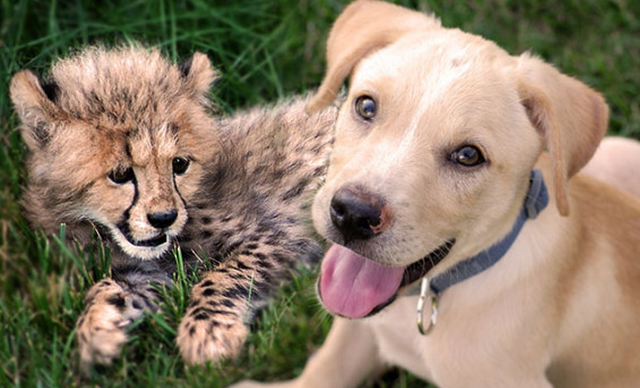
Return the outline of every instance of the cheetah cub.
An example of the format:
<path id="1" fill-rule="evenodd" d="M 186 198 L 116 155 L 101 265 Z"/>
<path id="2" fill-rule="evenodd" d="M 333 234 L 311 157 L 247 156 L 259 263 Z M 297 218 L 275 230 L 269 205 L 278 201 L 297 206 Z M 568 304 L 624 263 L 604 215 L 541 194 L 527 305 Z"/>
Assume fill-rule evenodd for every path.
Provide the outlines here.
<path id="1" fill-rule="evenodd" d="M 11 97 L 21 121 L 21 134 L 28 148 L 28 184 L 22 200 L 28 221 L 52 235 L 65 222 L 69 238 L 89 247 L 95 229 L 111 250 L 111 276 L 94 284 L 86 295 L 84 311 L 76 324 L 81 364 L 85 371 L 92 363 L 109 364 L 119 355 L 127 337 L 125 329 L 145 311 L 157 309 L 159 301 L 156 284 L 171 284 L 176 267 L 173 249 L 180 248 L 189 269 L 206 259 L 211 265 L 191 291 L 189 306 L 178 330 L 177 343 L 187 364 L 236 356 L 247 335 L 246 321 L 264 304 L 297 263 L 317 260 L 321 252 L 308 219 L 308 204 L 324 172 L 336 111 L 331 109 L 311 116 L 304 113 L 305 99 L 296 99 L 269 109 L 259 109 L 216 120 L 209 116 L 208 91 L 216 75 L 207 57 L 199 52 L 180 66 L 171 63 L 156 50 L 130 46 L 111 49 L 92 47 L 53 64 L 49 77 L 41 79 L 26 69 L 15 75 L 10 86 Z"/>

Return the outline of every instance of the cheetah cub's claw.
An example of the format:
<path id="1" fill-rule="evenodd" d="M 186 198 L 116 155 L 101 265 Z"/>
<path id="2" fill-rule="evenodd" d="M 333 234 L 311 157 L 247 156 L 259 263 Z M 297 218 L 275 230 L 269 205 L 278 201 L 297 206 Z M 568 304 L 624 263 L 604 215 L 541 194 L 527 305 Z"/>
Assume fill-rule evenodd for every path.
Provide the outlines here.
<path id="1" fill-rule="evenodd" d="M 87 294 L 85 301 L 85 308 L 77 323 L 77 331 L 76 335 L 78 340 L 80 353 L 80 362 L 82 370 L 86 374 L 92 364 L 110 365 L 120 354 L 121 349 L 127 338 L 126 329 L 137 319 L 143 316 L 142 308 L 134 307 L 133 298 L 119 285 L 111 279 L 104 279 L 92 287 Z"/>
<path id="2" fill-rule="evenodd" d="M 232 358 L 238 355 L 248 335 L 248 330 L 241 316 L 235 311 L 225 311 L 215 310 L 199 307 L 188 309 L 186 314 L 182 320 L 178 330 L 177 343 L 183 358 L 187 364 L 202 364 L 208 361 L 216 362 L 228 358 Z"/>

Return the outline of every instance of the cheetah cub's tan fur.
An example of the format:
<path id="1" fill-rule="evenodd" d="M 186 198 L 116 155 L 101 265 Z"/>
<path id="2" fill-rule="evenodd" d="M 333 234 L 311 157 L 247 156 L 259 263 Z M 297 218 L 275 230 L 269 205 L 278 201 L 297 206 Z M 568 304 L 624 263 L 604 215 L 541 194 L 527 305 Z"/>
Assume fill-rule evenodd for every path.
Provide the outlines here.
<path id="1" fill-rule="evenodd" d="M 77 322 L 81 364 L 86 368 L 94 363 L 108 364 L 119 355 L 126 338 L 126 328 L 146 310 L 156 310 L 159 298 L 154 284 L 170 284 L 176 268 L 172 249 L 179 247 L 189 268 L 205 257 L 213 266 L 193 289 L 187 311 L 179 327 L 177 340 L 181 353 L 189 364 L 235 356 L 248 334 L 245 323 L 300 261 L 316 260 L 321 252 L 307 219 L 309 199 L 324 171 L 336 113 L 333 109 L 312 116 L 304 113 L 305 99 L 296 99 L 269 109 L 255 110 L 219 120 L 208 116 L 208 92 L 215 75 L 207 56 L 197 53 L 180 67 L 169 62 L 157 51 L 132 46 L 112 49 L 93 47 L 53 64 L 50 76 L 42 80 L 26 69 L 16 74 L 11 83 L 11 97 L 22 123 L 21 132 L 30 152 L 28 163 L 29 179 L 23 201 L 27 219 L 50 234 L 58 232 L 61 223 L 66 223 L 69 238 L 89 247 L 95 229 L 111 248 L 112 277 L 100 281 L 87 292 L 84 311 Z"/>

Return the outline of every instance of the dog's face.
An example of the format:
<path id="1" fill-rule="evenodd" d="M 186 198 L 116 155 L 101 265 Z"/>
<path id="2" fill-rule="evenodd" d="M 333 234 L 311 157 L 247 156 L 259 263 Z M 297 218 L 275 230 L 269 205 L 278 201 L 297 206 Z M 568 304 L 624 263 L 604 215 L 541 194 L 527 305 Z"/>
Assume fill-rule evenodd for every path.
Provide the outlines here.
<path id="1" fill-rule="evenodd" d="M 467 251 L 486 246 L 486 240 L 502 235 L 510 225 L 500 226 L 501 220 L 515 217 L 526 188 L 525 182 L 542 146 L 541 138 L 531 127 L 512 80 L 502 74 L 491 56 L 497 48 L 485 43 L 474 53 L 465 52 L 466 38 L 456 42 L 453 38 L 467 37 L 443 30 L 441 36 L 425 41 L 411 37 L 379 51 L 361 62 L 353 74 L 348 96 L 342 107 L 337 129 L 337 136 L 326 183 L 316 197 L 313 211 L 316 228 L 326 237 L 384 265 L 406 266 L 424 257 L 448 241 L 454 240 Z M 342 212 L 357 211 L 357 202 L 368 197 L 378 199 L 378 206 L 386 215 L 379 232 L 365 239 L 354 236 L 363 225 L 336 222 L 336 207 L 346 207 Z"/>
<path id="2" fill-rule="evenodd" d="M 551 134 L 546 133 L 553 120 L 545 123 L 547 102 L 516 75 L 524 73 L 528 78 L 543 63 L 527 56 L 514 58 L 489 41 L 460 31 L 440 28 L 431 18 L 384 3 L 363 2 L 352 5 L 359 8 L 358 14 L 336 23 L 336 28 L 344 30 L 349 23 L 367 13 L 366 7 L 386 7 L 383 18 L 393 25 L 395 17 L 423 18 L 427 27 L 409 31 L 380 48 L 378 42 L 372 45 L 375 49 L 355 61 L 352 57 L 349 92 L 338 118 L 336 140 L 325 185 L 317 194 L 313 207 L 314 224 L 319 232 L 335 243 L 324 258 L 319 286 L 321 299 L 332 312 L 354 318 L 371 315 L 393 300 L 399 288 L 416 281 L 437 264 L 438 273 L 492 245 L 509 232 L 522 206 L 532 168 Z M 329 44 L 329 73 L 324 82 L 331 82 L 332 47 L 340 46 L 339 35 L 333 32 Z M 592 109 L 601 109 L 592 97 L 587 97 Z M 560 179 L 573 172 L 570 168 Z M 590 116 L 601 114 L 588 111 Z"/>

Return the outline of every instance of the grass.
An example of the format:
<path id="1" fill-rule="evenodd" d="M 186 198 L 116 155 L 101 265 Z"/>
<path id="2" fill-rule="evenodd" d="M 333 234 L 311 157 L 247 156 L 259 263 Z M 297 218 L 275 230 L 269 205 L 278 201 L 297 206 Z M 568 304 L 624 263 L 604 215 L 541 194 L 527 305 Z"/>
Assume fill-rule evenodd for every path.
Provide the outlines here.
<path id="1" fill-rule="evenodd" d="M 150 316 L 131 331 L 132 338 L 119 362 L 85 379 L 78 378 L 77 349 L 73 339 L 75 322 L 81 310 L 83 294 L 92 283 L 108 274 L 109 253 L 105 251 L 89 257 L 73 247 L 64 247 L 59 236 L 49 239 L 29 229 L 20 214 L 19 198 L 26 178 L 23 166 L 25 148 L 16 129 L 17 121 L 8 97 L 8 83 L 13 73 L 25 67 L 44 74 L 52 60 L 81 46 L 97 42 L 110 43 L 135 40 L 158 47 L 175 60 L 187 59 L 195 49 L 207 54 L 223 76 L 212 92 L 222 112 L 232 112 L 247 106 L 270 101 L 318 86 L 324 68 L 323 49 L 329 27 L 345 3 L 339 0 L 244 0 L 211 2 L 203 0 L 155 1 L 134 0 L 90 1 L 0 0 L 0 331 L 0 387 L 119 386 L 194 386 L 221 387 L 244 377 L 270 381 L 299 375 L 308 355 L 319 346 L 331 323 L 313 298 L 313 271 L 308 271 L 281 290 L 275 303 L 259 315 L 244 351 L 238 360 L 189 369 L 180 359 L 173 339 L 185 302 L 185 298 L 194 279 L 177 276 L 177 288 L 164 292 L 165 304 L 162 311 Z M 566 73 L 577 77 L 604 93 L 611 107 L 611 133 L 640 139 L 640 2 L 631 0 L 481 0 L 465 2 L 453 0 L 400 1 L 413 9 L 432 10 L 442 17 L 445 26 L 458 27 L 496 41 L 514 54 L 532 49 Z M 403 372 L 395 372 L 371 384 L 377 387 L 423 387 L 427 384 Z"/>

